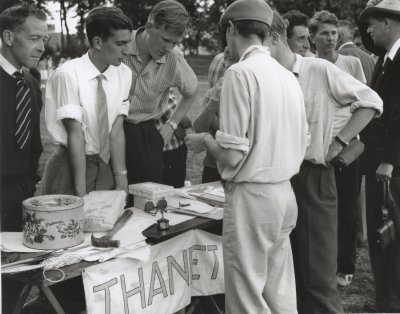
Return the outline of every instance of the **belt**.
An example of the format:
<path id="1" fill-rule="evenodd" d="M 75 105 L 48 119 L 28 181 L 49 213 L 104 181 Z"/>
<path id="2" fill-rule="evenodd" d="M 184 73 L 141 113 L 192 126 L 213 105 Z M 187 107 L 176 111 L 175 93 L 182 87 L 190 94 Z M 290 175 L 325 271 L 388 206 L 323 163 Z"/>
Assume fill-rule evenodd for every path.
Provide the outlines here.
<path id="1" fill-rule="evenodd" d="M 93 162 L 97 162 L 97 163 L 101 161 L 102 161 L 102 160 L 99 155 L 100 154 L 93 154 L 91 155 L 86 155 L 86 159 Z"/>

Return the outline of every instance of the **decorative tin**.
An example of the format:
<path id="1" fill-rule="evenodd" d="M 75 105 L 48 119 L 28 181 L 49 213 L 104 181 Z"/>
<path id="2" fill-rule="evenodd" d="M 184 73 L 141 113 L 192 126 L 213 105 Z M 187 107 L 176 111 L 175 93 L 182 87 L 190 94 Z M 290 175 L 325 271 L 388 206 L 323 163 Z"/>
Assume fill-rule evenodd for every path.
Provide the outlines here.
<path id="1" fill-rule="evenodd" d="M 67 248 L 80 244 L 84 241 L 84 213 L 83 206 L 84 202 L 82 198 L 76 196 L 66 195 L 45 195 L 41 196 L 33 197 L 23 201 L 23 219 L 24 223 L 23 230 L 23 245 L 31 248 L 47 250 Z"/>

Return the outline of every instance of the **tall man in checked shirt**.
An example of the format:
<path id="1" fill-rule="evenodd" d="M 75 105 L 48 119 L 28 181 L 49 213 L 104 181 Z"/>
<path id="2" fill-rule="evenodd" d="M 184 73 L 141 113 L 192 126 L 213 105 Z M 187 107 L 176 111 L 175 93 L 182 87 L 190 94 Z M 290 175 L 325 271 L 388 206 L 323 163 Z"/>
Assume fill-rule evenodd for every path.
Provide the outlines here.
<path id="1" fill-rule="evenodd" d="M 298 304 L 298 312 L 303 313 L 339 313 L 343 312 L 336 284 L 337 252 L 337 195 L 334 171 L 328 164 L 342 149 L 341 142 L 350 140 L 363 129 L 374 116 L 382 113 L 382 101 L 374 91 L 350 75 L 329 62 L 320 58 L 303 57 L 291 51 L 286 39 L 286 26 L 282 18 L 275 11 L 271 29 L 271 36 L 264 42 L 271 50 L 271 55 L 297 77 L 304 95 L 305 106 L 311 139 L 298 175 L 291 180 L 298 204 L 298 217 L 296 227 L 291 236 L 296 277 Z M 340 125 L 336 122 L 338 114 L 342 118 Z"/>
<path id="2" fill-rule="evenodd" d="M 132 69 L 132 85 L 130 93 L 130 106 L 129 113 L 124 125 L 126 137 L 126 158 L 129 184 L 149 181 L 163 183 L 163 146 L 169 142 L 178 125 L 194 101 L 197 95 L 197 79 L 193 71 L 187 63 L 177 46 L 191 25 L 190 18 L 184 6 L 175 0 L 164 0 L 155 5 L 150 14 L 145 27 L 140 28 L 132 33 L 128 55 L 124 62 Z M 167 121 L 159 129 L 155 126 L 168 108 L 169 87 L 177 87 L 182 96 L 180 102 Z"/>

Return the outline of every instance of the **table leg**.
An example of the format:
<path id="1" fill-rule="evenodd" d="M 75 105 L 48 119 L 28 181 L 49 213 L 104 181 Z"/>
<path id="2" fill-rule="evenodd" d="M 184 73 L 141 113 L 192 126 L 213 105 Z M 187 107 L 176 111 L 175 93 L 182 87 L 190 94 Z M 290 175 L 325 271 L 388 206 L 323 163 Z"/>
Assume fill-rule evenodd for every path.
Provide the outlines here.
<path id="1" fill-rule="evenodd" d="M 213 296 L 211 294 L 209 297 L 211 301 L 211 302 L 213 305 L 218 314 L 224 314 L 224 312 L 220 309 Z"/>
<path id="2" fill-rule="evenodd" d="M 25 284 L 22 290 L 17 303 L 14 308 L 12 313 L 14 314 L 18 314 L 20 313 L 31 290 L 33 285 L 31 284 Z M 4 287 L 3 288 L 4 290 Z"/>
<path id="3" fill-rule="evenodd" d="M 56 312 L 58 314 L 65 314 L 65 311 L 64 311 L 59 303 L 53 293 L 49 287 L 42 287 L 38 288 L 41 289 Z"/>

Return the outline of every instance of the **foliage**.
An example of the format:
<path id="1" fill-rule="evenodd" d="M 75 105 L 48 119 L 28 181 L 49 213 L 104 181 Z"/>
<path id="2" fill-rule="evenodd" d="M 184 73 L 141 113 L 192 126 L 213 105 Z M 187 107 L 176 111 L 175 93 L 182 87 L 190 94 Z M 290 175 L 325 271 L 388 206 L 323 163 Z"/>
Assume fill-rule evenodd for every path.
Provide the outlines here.
<path id="1" fill-rule="evenodd" d="M 324 10 L 328 10 L 337 15 L 339 19 L 346 19 L 350 21 L 355 22 L 357 18 L 361 11 L 365 8 L 367 0 L 300 0 L 270 0 L 271 6 L 275 8 L 279 13 L 284 13 L 290 10 L 299 10 L 304 13 L 310 17 L 317 11 Z"/>
<path id="2" fill-rule="evenodd" d="M 54 1 L 60 4 L 60 16 L 62 25 L 63 35 L 65 29 L 66 40 L 66 44 L 62 35 L 61 50 L 69 50 L 73 46 L 84 47 L 84 24 L 87 13 L 94 7 L 110 3 L 120 8 L 127 16 L 131 18 L 134 28 L 136 29 L 145 25 L 148 16 L 153 6 L 161 0 L 45 0 L 24 0 L 26 2 L 34 3 L 41 7 L 45 7 L 46 2 Z M 225 44 L 220 33 L 218 22 L 222 13 L 234 0 L 177 0 L 185 6 L 192 18 L 193 27 L 184 39 L 182 43 L 186 51 L 192 54 L 199 54 L 199 46 L 206 48 L 211 54 L 221 50 Z M 272 7 L 281 13 L 296 9 L 301 11 L 311 17 L 314 12 L 325 9 L 335 13 L 339 19 L 347 19 L 354 22 L 361 11 L 365 7 L 367 0 L 266 0 Z M 80 19 L 77 28 L 76 44 L 71 42 L 70 31 L 66 22 L 66 15 L 67 11 L 73 9 L 77 12 L 76 17 Z M 23 2 L 22 0 L 0 0 L 0 12 L 12 5 Z"/>

